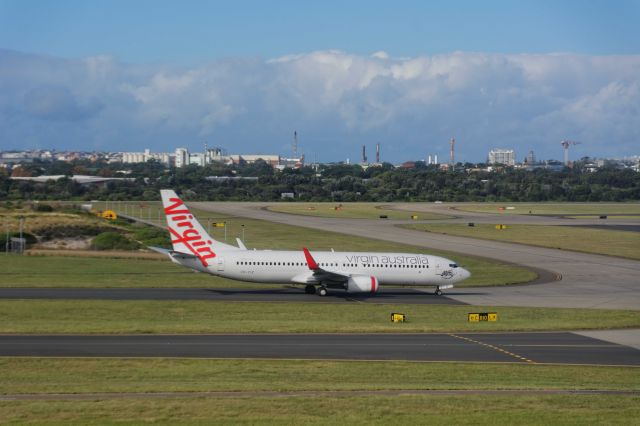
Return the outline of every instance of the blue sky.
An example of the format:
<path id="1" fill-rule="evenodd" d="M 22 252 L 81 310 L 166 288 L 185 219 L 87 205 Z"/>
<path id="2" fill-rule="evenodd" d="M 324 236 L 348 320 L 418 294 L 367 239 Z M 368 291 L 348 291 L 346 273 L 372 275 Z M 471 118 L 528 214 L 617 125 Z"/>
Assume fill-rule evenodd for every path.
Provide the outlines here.
<path id="1" fill-rule="evenodd" d="M 180 63 L 206 61 L 223 57 L 246 56 L 270 57 L 328 49 L 337 49 L 364 55 L 381 50 L 395 56 L 429 55 L 460 50 L 497 53 L 538 53 L 567 52 L 587 54 L 619 54 L 640 53 L 640 1 L 537 0 L 533 1 L 328 1 L 316 2 L 294 1 L 177 1 L 149 0 L 123 1 L 65 1 L 1 0 L 0 5 L 0 39 L 5 47 L 23 51 L 69 57 L 109 54 L 128 62 L 171 61 Z"/>
<path id="2" fill-rule="evenodd" d="M 361 144 L 381 143 L 389 161 L 423 158 L 430 153 L 445 157 L 448 137 L 457 136 L 460 160 L 483 161 L 489 148 L 514 147 L 520 159 L 532 148 L 542 158 L 560 158 L 559 139 L 581 139 L 575 155 L 639 155 L 640 137 L 640 1 L 468 1 L 446 2 L 408 1 L 346 1 L 342 2 L 258 1 L 14 1 L 0 0 L 0 114 L 0 148 L 114 149 L 169 150 L 182 145 L 196 150 L 205 142 L 236 152 L 262 151 L 286 154 L 293 130 L 298 130 L 307 156 L 324 161 L 357 159 Z"/>

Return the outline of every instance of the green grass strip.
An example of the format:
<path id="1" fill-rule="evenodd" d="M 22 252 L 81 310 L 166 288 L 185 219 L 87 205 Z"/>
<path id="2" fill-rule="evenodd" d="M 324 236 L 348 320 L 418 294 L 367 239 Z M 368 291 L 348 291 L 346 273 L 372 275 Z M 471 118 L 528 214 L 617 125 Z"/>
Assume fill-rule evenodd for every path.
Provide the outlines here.
<path id="1" fill-rule="evenodd" d="M 585 390 L 591 389 L 610 390 L 640 390 L 640 369 L 627 367 L 571 366 L 514 364 L 454 363 L 390 361 L 320 361 L 298 360 L 250 360 L 147 358 L 143 359 L 95 358 L 0 358 L 0 367 L 3 379 L 0 383 L 0 394 L 59 393 L 172 392 L 255 391 L 334 391 L 426 389 L 436 390 L 455 389 L 519 389 L 538 390 L 542 389 Z"/>
<path id="2" fill-rule="evenodd" d="M 640 259 L 640 233 L 583 227 L 531 225 L 507 225 L 506 229 L 496 229 L 494 224 L 476 224 L 472 227 L 465 224 L 410 224 L 402 227 L 424 231 L 497 241 L 509 242 L 590 253 L 616 256 L 634 259 Z"/>
<path id="3" fill-rule="evenodd" d="M 574 202 L 557 203 L 551 202 L 525 203 L 515 202 L 485 202 L 481 203 L 453 203 L 456 209 L 464 211 L 484 213 L 507 214 L 522 214 L 551 215 L 578 215 L 587 214 L 600 215 L 623 214 L 640 215 L 640 203 L 636 202 L 620 203 L 602 203 L 594 202 L 590 203 Z M 506 207 L 514 207 L 512 210 Z"/>
<path id="4" fill-rule="evenodd" d="M 24 424 L 120 424 L 223 424 L 240 425 L 255 424 L 278 425 L 411 425 L 418 424 L 441 425 L 531 425 L 636 424 L 640 414 L 640 397 L 624 395 L 578 395 L 522 396 L 468 395 L 456 396 L 403 395 L 399 396 L 303 397 L 201 398 L 138 399 L 85 401 L 14 401 L 0 402 L 0 409 L 6 422 Z"/>
<path id="5" fill-rule="evenodd" d="M 252 333 L 256 332 L 281 333 L 430 332 L 557 330 L 602 329 L 640 327 L 640 311 L 543 308 L 454 306 L 448 305 L 403 305 L 360 303 L 292 303 L 193 301 L 106 301 L 86 300 L 81 302 L 64 300 L 0 300 L 0 333 L 112 333 L 117 334 L 140 333 Z M 494 311 L 500 316 L 498 322 L 468 323 L 466 313 Z M 404 312 L 409 320 L 405 323 L 390 323 L 390 312 Z"/>

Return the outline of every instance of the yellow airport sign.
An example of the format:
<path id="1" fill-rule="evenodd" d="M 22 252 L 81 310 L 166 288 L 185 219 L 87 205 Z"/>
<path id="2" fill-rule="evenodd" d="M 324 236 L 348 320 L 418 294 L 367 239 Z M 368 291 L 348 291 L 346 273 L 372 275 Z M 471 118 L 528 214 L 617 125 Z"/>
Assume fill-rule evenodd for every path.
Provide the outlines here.
<path id="1" fill-rule="evenodd" d="M 483 321 L 494 322 L 498 320 L 498 314 L 494 312 L 490 312 L 492 313 L 469 313 L 468 316 L 468 322 L 479 322 Z"/>
<path id="2" fill-rule="evenodd" d="M 101 213 L 101 217 L 108 220 L 116 220 L 117 218 L 117 214 L 115 211 L 111 210 L 106 210 Z"/>
<path id="3" fill-rule="evenodd" d="M 495 224 L 495 229 L 500 230 L 507 229 L 507 226 L 503 224 L 497 224 L 496 226 Z"/>
<path id="4" fill-rule="evenodd" d="M 213 226 L 218 227 L 225 227 L 225 222 L 218 222 L 213 224 L 215 225 Z"/>
<path id="5" fill-rule="evenodd" d="M 402 313 L 392 313 L 391 316 L 391 321 L 395 323 L 400 322 L 405 322 L 406 320 L 406 315 Z"/>

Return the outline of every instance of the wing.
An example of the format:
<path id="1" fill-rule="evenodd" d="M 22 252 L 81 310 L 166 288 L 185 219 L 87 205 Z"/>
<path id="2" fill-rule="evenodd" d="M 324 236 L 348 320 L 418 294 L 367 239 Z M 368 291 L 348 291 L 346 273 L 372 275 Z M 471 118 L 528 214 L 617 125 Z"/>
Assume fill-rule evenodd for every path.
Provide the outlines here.
<path id="1" fill-rule="evenodd" d="M 318 282 L 328 282 L 343 283 L 349 280 L 350 275 L 336 271 L 332 271 L 321 268 L 317 263 L 306 247 L 302 248 L 309 268 L 312 272 L 314 280 Z"/>

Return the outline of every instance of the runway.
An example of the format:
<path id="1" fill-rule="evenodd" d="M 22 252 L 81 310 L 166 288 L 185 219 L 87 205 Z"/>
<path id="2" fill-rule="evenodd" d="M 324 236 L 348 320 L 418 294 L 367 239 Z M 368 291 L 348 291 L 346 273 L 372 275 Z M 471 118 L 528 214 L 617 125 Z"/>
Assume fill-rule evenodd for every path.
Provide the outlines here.
<path id="1" fill-rule="evenodd" d="M 0 356 L 91 357 L 171 357 L 348 360 L 381 360 L 480 362 L 516 363 L 527 364 L 574 364 L 640 366 L 640 350 L 567 332 L 552 333 L 481 333 L 431 334 L 242 334 L 198 335 L 0 335 Z"/>
<path id="2" fill-rule="evenodd" d="M 434 296 L 432 287 L 423 290 L 396 288 L 383 288 L 377 293 L 373 295 L 365 294 L 351 294 L 338 290 L 331 290 L 327 296 L 310 295 L 305 293 L 303 288 L 286 287 L 282 288 L 249 289 L 237 288 L 204 289 L 192 288 L 0 288 L 0 299 L 55 299 L 88 300 L 198 300 L 221 301 L 266 302 L 342 303 L 353 303 L 364 302 L 380 304 L 438 304 L 461 305 L 465 303 L 443 296 Z"/>

